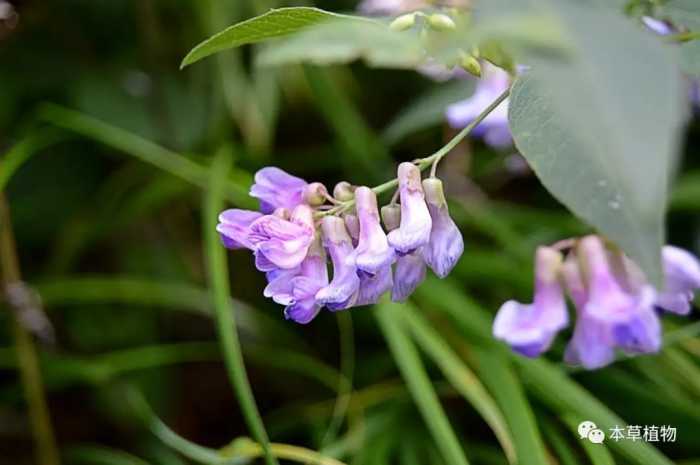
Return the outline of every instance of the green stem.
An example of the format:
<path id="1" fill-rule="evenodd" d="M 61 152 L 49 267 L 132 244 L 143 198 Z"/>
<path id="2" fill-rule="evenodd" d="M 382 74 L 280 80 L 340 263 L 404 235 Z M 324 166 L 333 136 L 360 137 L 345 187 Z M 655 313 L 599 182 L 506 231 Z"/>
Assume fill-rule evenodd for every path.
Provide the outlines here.
<path id="1" fill-rule="evenodd" d="M 422 171 L 431 165 L 431 177 L 434 177 L 437 166 L 444 156 L 445 156 L 465 138 L 479 124 L 506 99 L 510 96 L 510 87 L 501 94 L 470 123 L 458 133 L 446 144 L 436 152 L 424 158 L 413 161 L 418 167 Z M 356 200 L 352 199 L 337 206 L 323 213 L 323 215 L 332 215 L 344 212 L 353 207 Z M 398 186 L 398 178 L 393 179 L 372 188 L 372 190 L 378 195 Z"/>
<path id="2" fill-rule="evenodd" d="M 51 424 L 48 406 L 45 398 L 42 378 L 35 346 L 30 335 L 17 318 L 13 318 L 13 329 L 18 361 L 24 392 L 28 403 L 30 420 L 36 445 L 37 462 L 42 465 L 56 465 L 60 463 L 58 450 Z M 0 193 L 0 278 L 1 290 L 8 289 L 10 285 L 21 283 L 21 278 L 13 233 L 11 227 L 9 208 L 1 191 Z"/>
<path id="3" fill-rule="evenodd" d="M 219 212 L 223 210 L 223 198 L 225 190 L 225 184 L 230 165 L 230 156 L 226 151 L 222 151 L 216 157 L 212 165 L 209 186 L 206 196 L 204 212 L 204 230 L 210 283 L 212 288 L 218 332 L 229 377 L 248 427 L 255 440 L 261 445 L 267 465 L 277 465 L 278 463 L 270 448 L 269 439 L 256 404 L 246 371 L 237 332 L 233 309 L 230 302 L 230 290 L 225 250 L 220 244 L 218 234 L 215 228 Z"/>

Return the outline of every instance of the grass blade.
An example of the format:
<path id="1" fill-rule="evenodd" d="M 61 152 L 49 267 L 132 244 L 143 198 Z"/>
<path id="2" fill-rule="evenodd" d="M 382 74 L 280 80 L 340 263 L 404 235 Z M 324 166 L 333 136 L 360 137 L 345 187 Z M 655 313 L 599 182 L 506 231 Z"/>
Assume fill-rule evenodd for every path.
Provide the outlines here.
<path id="1" fill-rule="evenodd" d="M 400 325 L 404 307 L 400 305 L 384 301 L 376 307 L 376 315 L 381 329 L 409 390 L 431 433 L 444 459 L 448 465 L 468 465 L 467 460 L 456 436 L 440 403 L 415 347 Z"/>
<path id="2" fill-rule="evenodd" d="M 201 188 L 206 190 L 209 181 L 207 168 L 179 154 L 162 147 L 137 135 L 111 125 L 89 115 L 53 104 L 45 104 L 40 107 L 39 116 L 42 120 L 64 129 L 75 132 L 139 159 Z M 223 192 L 227 199 L 242 208 L 256 208 L 256 202 L 248 194 L 248 189 L 237 182 L 228 182 L 223 188 Z"/>
<path id="3" fill-rule="evenodd" d="M 230 162 L 230 153 L 225 149 L 218 153 L 211 167 L 210 184 L 205 200 L 204 213 L 204 232 L 208 272 L 214 304 L 218 332 L 229 377 L 248 427 L 256 440 L 263 448 L 265 458 L 267 465 L 277 465 L 277 460 L 271 453 L 268 436 L 256 404 L 246 371 L 237 332 L 233 309 L 231 305 L 229 278 L 225 250 L 220 241 L 219 235 L 215 228 L 219 214 L 223 209 L 223 197 L 225 184 Z"/>
<path id="4" fill-rule="evenodd" d="M 410 329 L 416 342 L 431 358 L 454 388 L 473 406 L 490 426 L 500 443 L 510 463 L 517 463 L 514 442 L 501 411 L 495 401 L 487 391 L 477 377 L 469 368 L 453 351 L 439 335 L 415 310 L 411 304 L 404 304 L 403 313 L 404 321 Z M 531 460 L 524 460 L 523 463 L 539 463 Z"/>

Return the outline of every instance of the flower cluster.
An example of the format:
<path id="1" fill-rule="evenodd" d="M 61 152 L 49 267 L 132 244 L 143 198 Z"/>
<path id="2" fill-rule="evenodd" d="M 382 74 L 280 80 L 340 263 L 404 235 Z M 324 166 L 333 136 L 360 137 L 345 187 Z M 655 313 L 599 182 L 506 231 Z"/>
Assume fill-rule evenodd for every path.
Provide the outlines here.
<path id="1" fill-rule="evenodd" d="M 566 348 L 565 359 L 568 363 L 580 365 L 588 369 L 603 367 L 614 360 L 616 348 L 629 355 L 657 352 L 661 346 L 661 327 L 659 316 L 665 312 L 686 315 L 690 312 L 694 291 L 700 287 L 700 262 L 690 253 L 672 246 L 664 246 L 662 254 L 665 283 L 663 289 L 655 289 L 647 280 L 638 266 L 620 251 L 609 249 L 600 237 L 592 235 L 576 240 L 565 255 L 558 247 L 539 246 L 535 259 L 535 291 L 532 305 L 509 301 L 502 305 L 493 323 L 493 333 L 496 338 L 506 341 L 515 351 L 529 357 L 535 357 L 549 349 L 557 333 L 568 325 L 569 319 L 565 297 L 565 290 L 576 307 L 577 318 L 572 338 Z"/>
<path id="2" fill-rule="evenodd" d="M 268 284 L 263 294 L 285 307 L 285 317 L 300 323 L 309 323 L 324 306 L 333 311 L 374 303 L 389 290 L 393 301 L 404 301 L 423 280 L 428 266 L 440 277 L 445 277 L 452 269 L 463 252 L 463 238 L 449 214 L 441 180 L 432 177 L 421 180 L 420 169 L 413 163 L 405 162 L 398 166 L 398 205 L 393 201 L 381 209 L 381 218 L 388 233 L 382 228 L 375 190 L 363 186 L 356 187 L 344 182 L 338 183 L 331 196 L 322 184 L 307 182 L 272 166 L 257 171 L 250 195 L 260 200 L 260 212 L 236 209 L 221 212 L 217 229 L 225 246 L 232 249 L 247 248 L 254 252 L 256 268 L 266 274 Z M 332 279 L 329 279 L 327 256 L 332 264 Z"/>

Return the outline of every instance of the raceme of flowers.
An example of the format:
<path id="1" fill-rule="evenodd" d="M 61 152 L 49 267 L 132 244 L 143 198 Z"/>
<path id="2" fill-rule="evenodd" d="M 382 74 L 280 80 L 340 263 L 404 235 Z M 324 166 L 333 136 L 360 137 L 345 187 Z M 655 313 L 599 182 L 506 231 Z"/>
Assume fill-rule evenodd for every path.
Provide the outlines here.
<path id="1" fill-rule="evenodd" d="M 414 163 L 406 162 L 398 166 L 398 204 L 393 201 L 381 209 L 382 228 L 375 191 L 365 186 L 356 187 L 344 182 L 338 183 L 331 197 L 323 184 L 307 182 L 276 167 L 266 167 L 257 172 L 249 195 L 260 199 L 260 211 L 230 209 L 221 213 L 217 229 L 225 246 L 232 249 L 247 248 L 253 252 L 257 269 L 265 273 L 268 283 L 264 291 L 265 296 L 284 306 L 286 318 L 301 323 L 308 323 L 324 308 L 334 311 L 375 303 L 388 291 L 393 301 L 405 301 L 426 276 L 426 267 L 442 278 L 448 275 L 462 254 L 464 246 L 461 233 L 449 215 L 441 181 L 433 176 L 422 180 L 419 168 Z M 329 276 L 329 260 L 332 270 Z"/>
<path id="2" fill-rule="evenodd" d="M 628 355 L 657 352 L 661 349 L 662 337 L 660 318 L 664 313 L 687 315 L 690 311 L 694 291 L 700 287 L 700 263 L 691 253 L 672 246 L 663 246 L 662 257 L 665 282 L 663 289 L 655 289 L 637 265 L 620 251 L 608 247 L 600 237 L 593 235 L 574 241 L 566 254 L 556 246 L 542 246 L 537 249 L 535 259 L 535 286 L 533 302 L 526 305 L 512 300 L 502 304 L 493 324 L 493 336 L 508 343 L 514 351 L 529 357 L 536 357 L 549 349 L 559 331 L 568 326 L 569 318 L 565 296 L 567 292 L 576 309 L 576 321 L 572 338 L 568 343 L 564 357 L 566 362 L 590 369 L 600 368 L 613 362 L 617 349 Z"/>

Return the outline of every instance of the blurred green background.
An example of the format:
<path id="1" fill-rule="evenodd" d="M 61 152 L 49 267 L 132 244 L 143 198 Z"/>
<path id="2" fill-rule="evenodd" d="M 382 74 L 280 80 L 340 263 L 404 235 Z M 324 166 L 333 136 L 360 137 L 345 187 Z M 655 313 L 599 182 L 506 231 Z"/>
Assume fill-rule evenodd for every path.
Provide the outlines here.
<path id="1" fill-rule="evenodd" d="M 163 464 L 206 463 L 153 426 L 153 418 L 132 399 L 140 391 L 158 417 L 181 437 L 215 450 L 248 434 L 222 364 L 212 313 L 211 284 L 204 242 L 203 204 L 211 161 L 216 153 L 228 153 L 234 164 L 225 192 L 230 206 L 256 207 L 246 194 L 255 170 L 270 164 L 331 187 L 340 180 L 372 185 L 394 177 L 395 163 L 430 154 L 454 134 L 441 119 L 445 104 L 469 95 L 473 81 L 436 83 L 414 72 L 370 69 L 364 66 L 253 68 L 256 47 L 226 52 L 179 72 L 180 59 L 199 41 L 233 23 L 276 7 L 305 3 L 258 0 L 29 0 L 13 2 L 15 13 L 0 20 L 0 184 L 10 210 L 23 278 L 38 292 L 55 335 L 34 336 L 55 433 L 64 463 Z M 700 346 L 698 317 L 667 319 L 666 349 L 659 355 L 622 361 L 590 374 L 562 366 L 563 338 L 545 361 L 524 361 L 490 339 L 490 321 L 499 305 L 508 298 L 529 300 L 532 286 L 531 257 L 536 245 L 584 233 L 588 230 L 548 195 L 514 150 L 495 152 L 476 140 L 462 143 L 440 166 L 451 196 L 451 210 L 465 235 L 466 251 L 455 271 L 444 281 L 429 278 L 409 305 L 365 307 L 338 314 L 324 312 L 306 327 L 284 321 L 281 308 L 261 296 L 265 281 L 246 252 L 228 252 L 233 305 L 250 380 L 268 432 L 275 442 L 299 445 L 354 464 L 444 464 L 445 424 L 451 427 L 471 464 L 502 464 L 517 457 L 520 463 L 669 463 L 645 445 L 623 442 L 594 450 L 580 441 L 574 427 L 584 419 L 608 428 L 615 424 L 670 425 L 678 428 L 677 442 L 656 445 L 673 463 L 700 463 Z M 0 319 L 0 464 L 34 464 L 31 428 L 17 366 L 10 309 L 5 304 Z M 700 141 L 692 123 L 669 217 L 668 240 L 698 253 L 700 225 L 700 165 L 695 157 Z M 352 1 L 319 1 L 315 5 L 333 11 L 353 11 Z M 449 423 L 434 424 L 444 409 Z M 433 392 L 444 408 L 434 410 Z"/>

